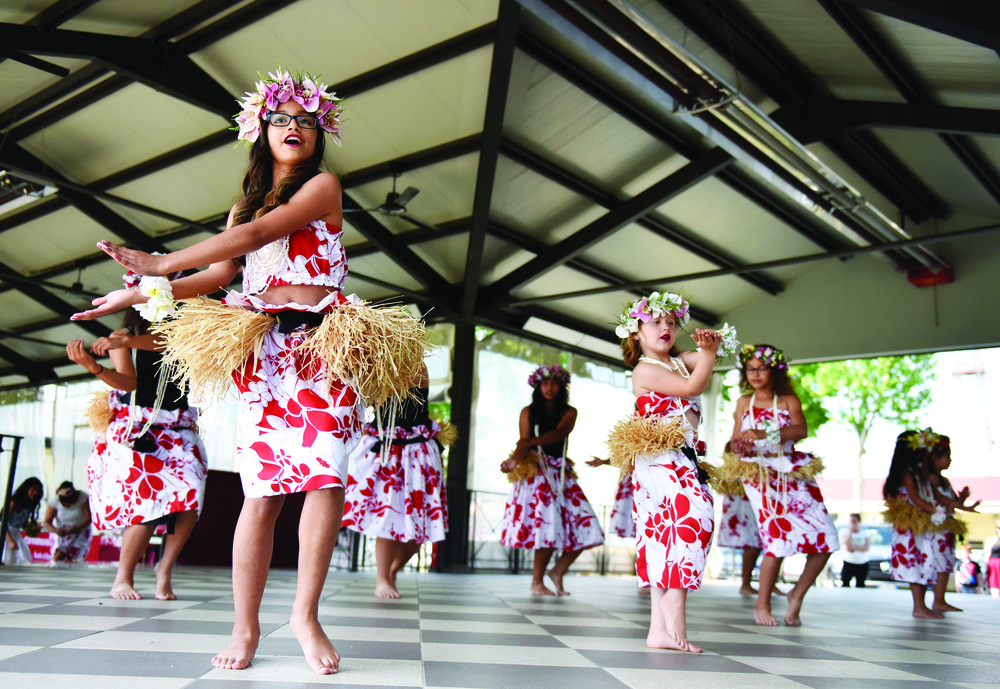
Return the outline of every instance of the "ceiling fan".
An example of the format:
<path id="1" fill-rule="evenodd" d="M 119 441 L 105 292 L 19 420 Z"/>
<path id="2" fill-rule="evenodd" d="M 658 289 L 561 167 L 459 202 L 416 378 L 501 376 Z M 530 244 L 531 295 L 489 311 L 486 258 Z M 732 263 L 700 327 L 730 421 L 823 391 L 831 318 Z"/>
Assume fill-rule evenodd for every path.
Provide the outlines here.
<path id="1" fill-rule="evenodd" d="M 363 212 L 372 213 L 376 212 L 403 219 L 419 227 L 438 232 L 439 228 L 418 219 L 409 214 L 406 207 L 419 193 L 419 189 L 411 186 L 406 188 L 401 194 L 396 192 L 396 182 L 398 174 L 393 176 L 393 189 L 387 193 L 385 201 L 379 206 L 372 208 L 344 208 L 343 213 L 352 213 Z"/>

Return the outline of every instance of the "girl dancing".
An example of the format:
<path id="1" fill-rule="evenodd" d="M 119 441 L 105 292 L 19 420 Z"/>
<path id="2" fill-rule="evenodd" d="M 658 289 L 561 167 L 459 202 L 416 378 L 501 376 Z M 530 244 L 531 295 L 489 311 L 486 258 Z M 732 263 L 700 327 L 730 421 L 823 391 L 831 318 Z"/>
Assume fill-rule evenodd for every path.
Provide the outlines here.
<path id="1" fill-rule="evenodd" d="M 755 620 L 758 625 L 773 626 L 778 624 L 771 612 L 771 598 L 784 556 L 803 552 L 807 557 L 803 572 L 795 586 L 787 592 L 788 608 L 784 618 L 786 625 L 797 626 L 801 624 L 799 613 L 805 595 L 825 566 L 831 552 L 839 547 L 838 534 L 828 513 L 815 478 L 822 469 L 822 462 L 815 456 L 795 450 L 794 442 L 808 436 L 808 430 L 799 400 L 787 375 L 788 364 L 782 352 L 771 345 L 744 345 L 739 357 L 742 390 L 746 392 L 737 402 L 732 445 L 739 457 L 737 462 L 729 462 L 723 469 L 727 477 L 739 476 L 754 511 L 765 554 L 761 567 Z"/>
<path id="2" fill-rule="evenodd" d="M 204 272 L 170 283 L 177 299 L 212 293 L 230 284 L 244 256 L 243 293 L 229 292 L 223 303 L 201 300 L 183 304 L 176 319 L 159 324 L 166 345 L 165 356 L 196 389 L 217 390 L 233 379 L 239 392 L 237 456 L 245 497 L 233 544 L 233 581 L 236 616 L 231 645 L 212 659 L 216 668 L 248 668 L 258 645 L 260 632 L 258 615 L 272 552 L 274 525 L 287 494 L 306 492 L 299 527 L 298 580 L 290 624 L 310 667 L 319 674 L 336 673 L 340 658 L 318 621 L 318 604 L 341 522 L 347 459 L 360 434 L 363 400 L 376 406 L 406 392 L 419 373 L 427 337 L 422 325 L 401 308 L 375 309 L 347 298 L 340 291 L 348 270 L 341 242 L 341 187 L 336 177 L 319 169 L 325 149 L 324 130 L 339 142 L 341 104 L 313 78 L 279 70 L 258 82 L 256 91 L 247 94 L 237 120 L 240 138 L 250 143 L 250 162 L 243 180 L 243 197 L 232 207 L 226 232 L 165 256 L 153 256 L 105 242 L 100 245 L 115 260 L 143 275 L 163 275 L 173 270 L 210 265 Z M 114 293 L 94 301 L 99 307 L 76 317 L 89 318 L 139 302 L 133 297 Z"/>
<path id="3" fill-rule="evenodd" d="M 519 422 L 520 437 L 512 455 L 500 465 L 512 484 L 502 520 L 501 543 L 509 548 L 535 549 L 531 592 L 536 595 L 570 595 L 563 585 L 564 574 L 584 550 L 604 543 L 604 535 L 594 511 L 578 484 L 572 461 L 566 457 L 567 438 L 575 426 L 578 411 L 568 404 L 570 373 L 558 365 L 538 367 L 528 378 L 528 384 L 533 388 L 532 403 L 522 409 Z M 544 581 L 547 566 L 555 550 L 562 553 L 548 575 L 555 587 L 555 592 L 546 587 Z"/>
<path id="4" fill-rule="evenodd" d="M 652 587 L 650 624 L 646 646 L 699 653 L 702 649 L 688 642 L 686 627 L 686 599 L 688 590 L 699 590 L 714 529 L 713 499 L 707 485 L 708 475 L 698 465 L 696 451 L 700 406 L 698 398 L 708 384 L 721 339 L 718 331 L 696 330 L 693 337 L 701 352 L 680 352 L 676 345 L 677 326 L 687 324 L 689 304 L 681 295 L 653 293 L 627 306 L 619 316 L 616 332 L 622 339 L 623 360 L 633 369 L 632 382 L 638 408 L 632 418 L 618 423 L 608 440 L 611 462 L 623 472 L 632 467 L 633 511 L 637 534 L 636 570 L 642 587 Z"/>

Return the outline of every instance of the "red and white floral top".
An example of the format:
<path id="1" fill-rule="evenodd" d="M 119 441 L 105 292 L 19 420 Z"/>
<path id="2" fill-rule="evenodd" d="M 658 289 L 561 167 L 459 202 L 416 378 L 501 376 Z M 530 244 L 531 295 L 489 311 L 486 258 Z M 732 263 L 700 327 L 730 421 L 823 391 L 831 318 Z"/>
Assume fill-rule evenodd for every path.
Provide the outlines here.
<path id="1" fill-rule="evenodd" d="M 637 410 L 635 415 L 640 418 L 655 416 L 668 417 L 680 417 L 689 437 L 689 445 L 695 448 L 697 454 L 704 454 L 705 444 L 697 438 L 697 428 L 691 425 L 685 413 L 688 409 L 693 411 L 700 421 L 701 412 L 700 405 L 700 397 L 690 398 L 682 398 L 663 395 L 655 391 L 651 391 L 636 397 Z"/>
<path id="2" fill-rule="evenodd" d="M 316 220 L 289 235 L 267 245 L 248 255 L 243 273 L 244 291 L 250 295 L 261 294 L 271 286 L 288 285 L 321 285 L 341 290 L 348 271 L 346 256 L 341 241 L 343 230 L 322 220 Z"/>

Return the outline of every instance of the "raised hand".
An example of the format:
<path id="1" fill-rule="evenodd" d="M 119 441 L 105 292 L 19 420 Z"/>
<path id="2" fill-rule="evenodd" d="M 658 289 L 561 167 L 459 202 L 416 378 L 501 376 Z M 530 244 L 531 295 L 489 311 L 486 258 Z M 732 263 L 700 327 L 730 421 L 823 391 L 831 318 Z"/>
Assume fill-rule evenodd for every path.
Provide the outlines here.
<path id="1" fill-rule="evenodd" d="M 125 347 L 128 333 L 127 329 L 120 329 L 113 332 L 110 336 L 98 338 L 91 346 L 91 351 L 95 356 L 102 357 L 106 355 L 109 350 Z"/>
<path id="2" fill-rule="evenodd" d="M 118 245 L 103 239 L 97 246 L 120 264 L 138 274 L 145 276 L 162 276 L 168 272 L 165 265 L 165 255 L 154 255 Z"/>
<path id="3" fill-rule="evenodd" d="M 611 463 L 609 461 L 592 455 L 593 458 L 585 463 L 592 467 L 598 467 L 609 464 Z"/>
<path id="4" fill-rule="evenodd" d="M 73 314 L 69 319 L 74 320 L 94 320 L 139 303 L 146 299 L 136 290 L 122 289 L 111 292 L 103 297 L 98 297 L 91 302 L 96 308 Z"/>
<path id="5" fill-rule="evenodd" d="M 692 337 L 695 342 L 702 350 L 710 352 L 714 355 L 717 351 L 721 343 L 721 336 L 718 331 L 710 330 L 696 329 Z"/>
<path id="6" fill-rule="evenodd" d="M 81 365 L 91 373 L 95 375 L 100 371 L 102 367 L 86 350 L 82 339 L 76 339 L 67 344 L 67 354 L 70 360 Z"/>

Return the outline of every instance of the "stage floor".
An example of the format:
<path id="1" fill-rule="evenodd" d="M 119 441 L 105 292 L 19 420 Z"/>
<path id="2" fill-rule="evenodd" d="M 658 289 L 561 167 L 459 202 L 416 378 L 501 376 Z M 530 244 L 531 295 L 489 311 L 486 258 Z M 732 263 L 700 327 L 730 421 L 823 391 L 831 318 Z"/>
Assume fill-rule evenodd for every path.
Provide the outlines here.
<path id="1" fill-rule="evenodd" d="M 949 594 L 950 602 L 966 609 L 939 622 L 912 619 L 910 592 L 887 587 L 876 589 L 813 589 L 806 600 L 802 627 L 759 628 L 752 621 L 753 601 L 740 597 L 734 584 L 710 582 L 689 597 L 689 636 L 706 650 L 702 655 L 648 650 L 644 644 L 650 599 L 636 595 L 634 579 L 574 575 L 566 580 L 572 597 L 530 597 L 527 576 L 410 574 L 400 577 L 401 601 L 383 601 L 372 597 L 374 575 L 331 571 L 321 605 L 321 619 L 342 657 L 340 674 L 324 677 L 311 673 L 287 624 L 295 583 L 295 572 L 272 571 L 261 613 L 263 638 L 252 668 L 240 672 L 212 669 L 209 658 L 227 645 L 233 617 L 230 573 L 220 569 L 178 568 L 173 585 L 181 601 L 116 601 L 106 597 L 115 570 L 107 568 L 4 567 L 0 568 L 0 687 L 64 686 L 73 689 L 230 689 L 289 689 L 325 684 L 354 687 L 587 688 L 680 688 L 893 687 L 1000 687 L 1000 601 L 984 596 Z M 152 597 L 153 571 L 139 568 L 136 589 Z M 775 614 L 782 615 L 785 603 L 776 598 Z"/>

